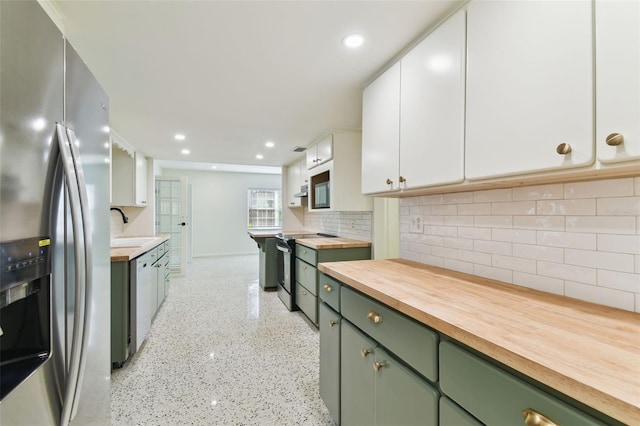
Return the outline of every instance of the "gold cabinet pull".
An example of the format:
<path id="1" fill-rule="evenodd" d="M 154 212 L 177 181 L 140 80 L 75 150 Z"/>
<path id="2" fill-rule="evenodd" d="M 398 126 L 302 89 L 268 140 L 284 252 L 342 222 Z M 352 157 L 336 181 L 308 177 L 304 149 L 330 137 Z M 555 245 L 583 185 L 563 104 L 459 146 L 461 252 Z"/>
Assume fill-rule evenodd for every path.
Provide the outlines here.
<path id="1" fill-rule="evenodd" d="M 406 178 L 402 176 L 399 176 L 399 181 L 400 183 L 404 183 L 406 182 Z"/>
<path id="2" fill-rule="evenodd" d="M 337 321 L 333 320 L 330 320 L 329 323 L 331 327 L 335 327 L 333 326 L 337 325 Z"/>
<path id="3" fill-rule="evenodd" d="M 372 311 L 368 313 L 367 318 L 375 324 L 379 324 L 382 322 L 382 318 L 380 315 L 373 311 Z"/>
<path id="4" fill-rule="evenodd" d="M 380 369 L 386 365 L 386 361 L 378 362 L 377 361 L 373 363 L 373 368 L 375 371 L 379 371 Z"/>
<path id="5" fill-rule="evenodd" d="M 305 296 L 307 295 L 307 292 L 306 291 L 302 291 L 302 295 Z"/>
<path id="6" fill-rule="evenodd" d="M 616 133 L 610 133 L 606 138 L 606 144 L 610 146 L 618 146 L 624 143 L 624 137 L 622 134 Z"/>
<path id="7" fill-rule="evenodd" d="M 302 252 L 303 254 L 307 254 L 307 251 L 303 249 Z"/>
<path id="8" fill-rule="evenodd" d="M 361 355 L 364 359 L 365 358 L 374 351 L 371 350 L 373 349 L 365 348 L 363 349 L 361 349 Z"/>
<path id="9" fill-rule="evenodd" d="M 331 292 L 333 289 L 331 285 L 327 284 L 324 285 L 324 290 L 328 292 Z"/>
<path id="10" fill-rule="evenodd" d="M 303 270 L 306 270 L 307 268 L 307 266 L 305 265 L 303 265 Z"/>
<path id="11" fill-rule="evenodd" d="M 562 143 L 558 145 L 556 149 L 557 153 L 561 155 L 566 155 L 570 153 L 571 153 L 572 149 L 570 144 L 566 143 Z"/>
<path id="12" fill-rule="evenodd" d="M 525 425 L 530 426 L 558 426 L 556 423 L 545 416 L 530 408 L 521 411 L 523 416 Z"/>
<path id="13" fill-rule="evenodd" d="M 388 185 L 393 185 L 393 181 L 391 179 L 387 178 L 386 183 Z"/>

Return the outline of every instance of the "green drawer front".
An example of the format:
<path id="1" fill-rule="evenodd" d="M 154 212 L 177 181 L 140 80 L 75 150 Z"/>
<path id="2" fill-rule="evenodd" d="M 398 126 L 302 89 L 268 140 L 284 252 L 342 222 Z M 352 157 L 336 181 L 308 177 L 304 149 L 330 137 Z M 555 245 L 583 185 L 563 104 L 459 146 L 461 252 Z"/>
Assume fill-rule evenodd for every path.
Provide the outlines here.
<path id="1" fill-rule="evenodd" d="M 317 286 L 316 282 L 317 278 L 317 269 L 314 267 L 299 259 L 296 259 L 296 281 L 306 287 L 314 296 L 317 295 Z"/>
<path id="2" fill-rule="evenodd" d="M 296 245 L 296 257 L 302 259 L 313 266 L 317 266 L 317 251 L 308 247 L 300 245 Z"/>
<path id="3" fill-rule="evenodd" d="M 296 304 L 314 324 L 317 324 L 317 300 L 316 296 L 311 293 L 304 287 L 300 283 L 296 283 L 296 294 L 295 296 Z"/>
<path id="4" fill-rule="evenodd" d="M 443 392 L 459 405 L 482 422 L 491 425 L 523 424 L 522 410 L 533 409 L 560 425 L 603 425 L 590 416 L 540 390 L 499 368 L 479 358 L 467 351 L 449 342 L 441 342 L 440 347 L 440 385 Z"/>
<path id="5" fill-rule="evenodd" d="M 337 281 L 331 277 L 326 275 L 322 273 L 319 273 L 319 281 L 318 290 L 320 299 L 332 307 L 335 311 L 340 312 L 340 293 L 341 283 Z"/>
<path id="6" fill-rule="evenodd" d="M 323 303 L 319 303 L 318 309 L 320 342 L 319 347 L 319 391 L 320 395 L 336 424 L 340 424 L 340 330 L 341 316 Z"/>
<path id="7" fill-rule="evenodd" d="M 457 405 L 446 397 L 441 397 L 439 402 L 440 416 L 440 426 L 483 426 L 483 425 Z"/>
<path id="8" fill-rule="evenodd" d="M 341 311 L 342 315 L 374 339 L 387 348 L 417 371 L 433 382 L 437 382 L 438 376 L 437 358 L 438 344 L 438 335 L 425 326 L 384 305 L 343 286 L 341 290 Z M 372 313 L 381 317 L 382 321 L 376 324 L 369 317 Z"/>

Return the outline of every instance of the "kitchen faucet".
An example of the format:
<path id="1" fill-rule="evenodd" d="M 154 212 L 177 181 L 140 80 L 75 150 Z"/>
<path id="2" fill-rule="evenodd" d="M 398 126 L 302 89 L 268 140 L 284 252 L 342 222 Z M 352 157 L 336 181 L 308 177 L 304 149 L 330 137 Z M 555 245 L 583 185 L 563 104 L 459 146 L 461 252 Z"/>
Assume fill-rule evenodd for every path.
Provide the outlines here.
<path id="1" fill-rule="evenodd" d="M 128 217 L 126 217 L 123 211 L 119 208 L 111 207 L 110 210 L 115 210 L 119 212 L 120 212 L 121 215 L 123 220 L 123 223 L 128 223 Z"/>

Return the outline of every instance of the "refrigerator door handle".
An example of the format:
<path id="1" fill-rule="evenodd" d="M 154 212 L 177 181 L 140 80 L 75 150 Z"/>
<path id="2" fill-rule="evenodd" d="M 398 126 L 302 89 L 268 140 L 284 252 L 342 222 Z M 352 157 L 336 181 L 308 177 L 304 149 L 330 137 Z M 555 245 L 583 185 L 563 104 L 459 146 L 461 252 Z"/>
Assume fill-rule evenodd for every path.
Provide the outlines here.
<path id="1" fill-rule="evenodd" d="M 74 239 L 74 249 L 76 258 L 75 267 L 76 284 L 75 289 L 75 309 L 69 369 L 65 382 L 61 418 L 61 425 L 68 425 L 72 417 L 74 405 L 79 384 L 81 365 L 82 347 L 85 331 L 85 312 L 86 294 L 85 290 L 86 272 L 86 251 L 85 242 L 86 238 L 83 227 L 83 213 L 81 203 L 81 188 L 71 146 L 64 126 L 56 122 L 56 132 L 60 158 L 63 166 L 65 180 L 69 197 L 69 201 Z"/>

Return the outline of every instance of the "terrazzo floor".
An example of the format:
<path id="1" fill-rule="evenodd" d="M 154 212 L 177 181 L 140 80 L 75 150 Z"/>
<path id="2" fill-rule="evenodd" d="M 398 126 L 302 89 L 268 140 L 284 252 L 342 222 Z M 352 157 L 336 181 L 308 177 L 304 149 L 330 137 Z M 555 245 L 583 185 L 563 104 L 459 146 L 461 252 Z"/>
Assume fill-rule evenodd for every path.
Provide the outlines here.
<path id="1" fill-rule="evenodd" d="M 275 292 L 263 292 L 258 285 L 258 255 L 194 259 L 186 276 L 172 278 L 170 291 L 155 319 L 143 347 L 121 369 L 112 371 L 111 425 L 334 425 L 318 393 L 318 331 L 301 312 L 288 312 Z"/>

